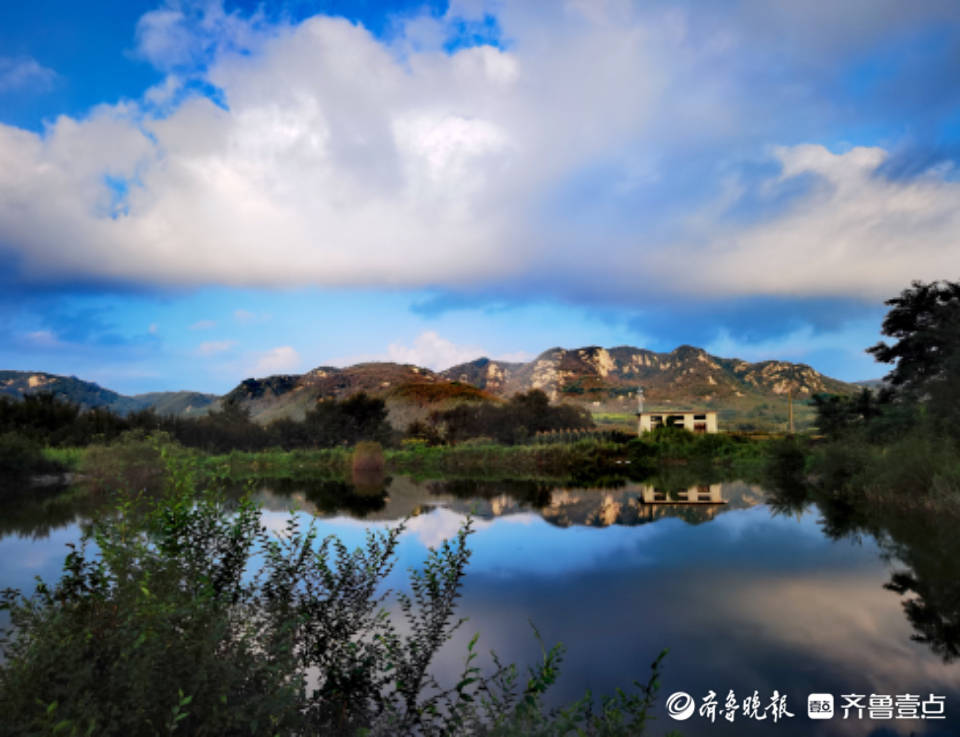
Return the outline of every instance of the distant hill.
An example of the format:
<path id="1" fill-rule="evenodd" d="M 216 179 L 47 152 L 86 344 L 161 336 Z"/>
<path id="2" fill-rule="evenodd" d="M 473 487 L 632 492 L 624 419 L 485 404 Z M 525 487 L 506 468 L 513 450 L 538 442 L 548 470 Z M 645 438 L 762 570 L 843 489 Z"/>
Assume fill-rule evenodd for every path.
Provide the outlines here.
<path id="1" fill-rule="evenodd" d="M 647 409 L 709 408 L 721 411 L 721 425 L 764 428 L 784 423 L 788 395 L 796 402 L 800 426 L 812 417 L 812 410 L 803 406 L 803 401 L 818 393 L 849 395 L 860 391 L 860 386 L 832 379 L 806 365 L 779 361 L 750 362 L 711 355 L 699 348 L 684 345 L 666 354 L 623 345 L 610 349 L 594 346 L 575 349 L 551 348 L 529 362 L 505 362 L 482 358 L 437 372 L 413 365 L 384 362 L 363 363 L 344 368 L 322 366 L 305 373 L 245 379 L 223 397 L 186 391 L 125 396 L 86 381 L 39 372 L 0 371 L 0 393 L 19 398 L 29 392 L 48 391 L 84 407 L 105 406 L 122 414 L 150 407 L 161 413 L 197 417 L 229 401 L 249 410 L 252 417 L 263 424 L 281 418 L 301 419 L 318 401 L 341 400 L 361 391 L 386 400 L 392 424 L 401 428 L 431 412 L 466 401 L 496 401 L 532 389 L 543 389 L 553 400 L 586 404 L 600 420 L 629 425 L 636 408 L 638 390 L 643 389 Z"/>
<path id="2" fill-rule="evenodd" d="M 157 392 L 134 395 L 131 399 L 139 403 L 142 408 L 151 408 L 161 415 L 199 416 L 204 415 L 219 403 L 219 396 L 212 394 L 206 394 L 190 391 L 176 391 L 174 392 Z"/>
<path id="3" fill-rule="evenodd" d="M 85 409 L 96 407 L 108 407 L 119 413 L 125 413 L 140 408 L 139 402 L 130 397 L 124 396 L 91 382 L 84 381 L 73 376 L 67 377 L 40 372 L 0 371 L 0 394 L 22 399 L 25 394 L 48 392 L 60 399 L 74 403 Z"/>
<path id="4" fill-rule="evenodd" d="M 0 371 L 0 394 L 19 399 L 26 394 L 48 392 L 62 400 L 71 402 L 85 409 L 105 407 L 121 415 L 152 407 L 160 414 L 189 415 L 204 414 L 219 397 L 215 395 L 184 391 L 178 392 L 160 392 L 128 396 L 104 388 L 95 383 L 82 380 L 74 376 L 66 377 L 42 372 Z"/>

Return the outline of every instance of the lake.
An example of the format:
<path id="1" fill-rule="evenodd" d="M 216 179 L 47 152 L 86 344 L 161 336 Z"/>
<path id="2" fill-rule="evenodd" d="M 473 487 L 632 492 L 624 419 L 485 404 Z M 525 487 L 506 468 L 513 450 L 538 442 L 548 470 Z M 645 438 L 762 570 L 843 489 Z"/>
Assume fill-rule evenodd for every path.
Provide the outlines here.
<path id="1" fill-rule="evenodd" d="M 475 519 L 471 558 L 459 612 L 469 618 L 436 667 L 441 678 L 455 678 L 471 636 L 479 631 L 481 653 L 492 648 L 509 660 L 532 662 L 540 653 L 530 625 L 534 623 L 548 645 L 563 641 L 567 650 L 554 698 L 572 701 L 588 688 L 598 695 L 649 677 L 649 663 L 667 647 L 652 735 L 675 729 L 686 735 L 960 735 L 960 672 L 953 658 L 960 640 L 960 546 L 952 529 L 922 515 L 891 514 L 879 519 L 840 503 L 778 497 L 743 482 L 664 490 L 633 482 L 614 489 L 560 489 L 537 481 L 419 481 L 395 475 L 382 487 L 354 490 L 342 482 L 262 483 L 256 491 L 267 525 L 280 531 L 292 506 L 305 524 L 312 519 L 322 534 L 335 534 L 351 546 L 362 543 L 365 529 L 408 520 L 391 586 L 403 586 L 406 567 L 419 565 L 428 548 L 455 534 L 469 513 Z M 49 581 L 58 576 L 68 542 L 77 541 L 94 505 L 49 501 L 0 511 L 0 587 L 30 588 L 36 574 Z M 669 718 L 664 704 L 675 691 L 692 696 L 695 712 L 683 722 Z M 835 717 L 814 721 L 808 715 L 808 694 L 833 694 Z M 699 709 L 711 691 L 717 695 L 715 722 Z M 863 711 L 841 709 L 845 696 L 862 695 Z M 743 701 L 756 695 L 760 706 L 755 715 L 744 714 Z M 729 692 L 738 703 L 732 722 L 724 716 Z M 792 717 L 770 708 L 775 691 Z M 671 702 L 677 710 L 686 702 L 681 695 Z M 946 718 L 909 719 L 912 714 Z"/>

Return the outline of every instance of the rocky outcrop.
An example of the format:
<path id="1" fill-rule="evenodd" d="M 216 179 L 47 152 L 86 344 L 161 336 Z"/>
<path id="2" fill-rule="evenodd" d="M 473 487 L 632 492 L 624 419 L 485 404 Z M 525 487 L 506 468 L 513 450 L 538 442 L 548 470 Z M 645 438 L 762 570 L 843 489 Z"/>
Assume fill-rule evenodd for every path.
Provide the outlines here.
<path id="1" fill-rule="evenodd" d="M 468 381 L 503 396 L 531 389 L 541 389 L 554 399 L 606 401 L 612 398 L 633 399 L 641 386 L 648 401 L 710 403 L 749 396 L 777 398 L 790 393 L 799 399 L 821 393 L 852 394 L 858 387 L 824 376 L 807 365 L 776 361 L 753 363 L 710 355 L 704 349 L 684 345 L 666 354 L 625 346 L 608 349 L 597 346 L 568 350 L 560 348 L 549 349 L 528 364 L 506 364 L 484 359 L 454 367 L 439 374 L 444 378 Z M 497 377 L 494 382 L 484 379 L 487 374 Z"/>

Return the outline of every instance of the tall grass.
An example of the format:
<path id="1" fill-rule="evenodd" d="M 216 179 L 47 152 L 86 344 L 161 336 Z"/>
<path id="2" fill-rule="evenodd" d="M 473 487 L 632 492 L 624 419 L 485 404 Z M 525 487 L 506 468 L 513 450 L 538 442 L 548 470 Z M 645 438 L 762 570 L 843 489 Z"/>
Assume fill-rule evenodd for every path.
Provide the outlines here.
<path id="1" fill-rule="evenodd" d="M 42 449 L 42 456 L 49 462 L 67 471 L 73 471 L 78 468 L 86 452 L 86 448 L 74 447 L 47 447 Z"/>
<path id="2" fill-rule="evenodd" d="M 600 464 L 612 464 L 623 457 L 623 447 L 619 444 L 588 439 L 573 443 L 541 445 L 502 445 L 492 442 L 481 444 L 465 443 L 454 446 L 415 446 L 387 452 L 387 465 L 391 470 L 423 476 L 489 476 L 493 475 L 567 477 L 589 466 Z"/>

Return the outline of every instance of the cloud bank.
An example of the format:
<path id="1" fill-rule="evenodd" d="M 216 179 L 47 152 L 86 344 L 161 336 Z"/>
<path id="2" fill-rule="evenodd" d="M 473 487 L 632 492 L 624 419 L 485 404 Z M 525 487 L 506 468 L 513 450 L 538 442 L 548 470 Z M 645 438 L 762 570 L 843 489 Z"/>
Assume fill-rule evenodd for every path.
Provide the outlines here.
<path id="1" fill-rule="evenodd" d="M 833 93 L 834 69 L 888 41 L 895 30 L 942 19 L 945 6 L 933 1 L 908 12 L 899 2 L 870 2 L 870 11 L 742 2 L 722 17 L 676 4 L 570 3 L 453 3 L 446 15 L 400 18 L 386 40 L 341 18 L 318 16 L 294 22 L 225 12 L 217 3 L 167 5 L 142 17 L 136 35 L 139 55 L 169 76 L 139 100 L 98 106 L 82 119 L 59 117 L 41 135 L 0 124 L 0 244 L 21 283 L 91 282 L 154 285 L 305 286 L 473 289 L 492 287 L 576 299 L 630 301 L 643 294 L 889 297 L 911 280 L 957 277 L 960 186 L 950 160 L 934 160 L 906 178 L 886 176 L 897 141 L 856 147 L 835 142 L 837 133 L 867 122 Z M 502 43 L 458 46 L 457 28 L 495 16 Z M 862 105 L 875 116 L 901 81 L 892 74 Z M 264 364 L 290 368 L 296 357 L 278 348 Z"/>

